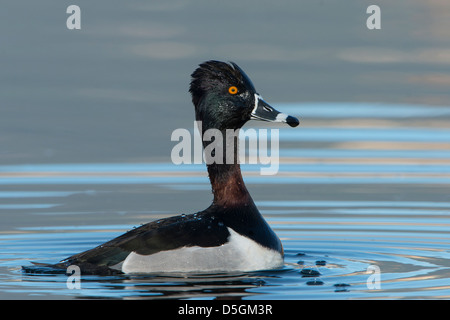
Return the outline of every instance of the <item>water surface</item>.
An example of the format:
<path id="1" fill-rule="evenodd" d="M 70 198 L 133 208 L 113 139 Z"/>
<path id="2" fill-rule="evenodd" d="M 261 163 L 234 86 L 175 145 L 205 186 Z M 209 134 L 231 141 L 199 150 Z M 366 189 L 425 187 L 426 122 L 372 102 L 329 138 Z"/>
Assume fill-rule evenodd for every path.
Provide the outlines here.
<path id="1" fill-rule="evenodd" d="M 358 107 L 358 113 L 367 115 L 353 127 L 342 128 L 338 118 L 322 117 L 318 113 L 295 135 L 284 129 L 280 131 L 280 172 L 274 176 L 260 176 L 259 165 L 243 165 L 244 179 L 261 212 L 281 239 L 285 250 L 285 266 L 280 270 L 235 274 L 195 275 L 81 276 L 81 289 L 69 289 L 66 274 L 28 274 L 21 271 L 21 265 L 31 265 L 30 261 L 55 262 L 75 253 L 91 248 L 145 222 L 177 214 L 194 212 L 207 207 L 211 198 L 209 183 L 203 165 L 174 165 L 170 163 L 86 163 L 82 164 L 10 165 L 0 167 L 1 200 L 0 212 L 5 222 L 1 225 L 0 290 L 3 298 L 207 298 L 227 297 L 253 299 L 303 299 L 448 298 L 450 294 L 450 159 L 447 146 L 438 135 L 427 144 L 412 142 L 404 148 L 403 119 L 389 118 L 390 123 L 397 121 L 396 130 L 390 130 L 372 115 L 371 105 Z M 437 130 L 450 135 L 450 130 L 436 123 L 432 126 L 407 127 L 408 132 L 418 135 L 427 130 Z M 366 139 L 368 129 L 385 133 L 377 139 Z M 342 130 L 356 134 L 354 139 L 338 138 Z M 320 130 L 319 124 L 326 118 L 327 128 Z M 298 104 L 299 115 L 304 106 Z M 442 107 L 444 113 L 450 108 Z"/>

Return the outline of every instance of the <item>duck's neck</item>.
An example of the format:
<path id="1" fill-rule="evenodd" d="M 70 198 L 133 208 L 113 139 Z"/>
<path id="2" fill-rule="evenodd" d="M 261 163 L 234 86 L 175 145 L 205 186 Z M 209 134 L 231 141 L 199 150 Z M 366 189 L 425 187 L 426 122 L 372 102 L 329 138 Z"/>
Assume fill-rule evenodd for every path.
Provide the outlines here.
<path id="1" fill-rule="evenodd" d="M 239 137 L 239 129 L 235 130 L 217 129 L 214 136 L 213 141 L 203 141 L 208 172 L 214 196 L 213 204 L 226 207 L 243 206 L 254 203 L 244 183 L 242 176 L 238 159 L 239 159 L 238 145 Z M 211 131 L 204 136 L 208 128 L 202 128 L 203 138 L 207 137 L 210 138 Z M 221 139 L 222 143 L 214 139 Z"/>
<path id="2" fill-rule="evenodd" d="M 213 193 L 214 197 L 213 203 L 219 205 L 226 207 L 246 205 L 252 202 L 250 195 L 243 181 L 239 165 L 217 164 L 207 165 Z"/>

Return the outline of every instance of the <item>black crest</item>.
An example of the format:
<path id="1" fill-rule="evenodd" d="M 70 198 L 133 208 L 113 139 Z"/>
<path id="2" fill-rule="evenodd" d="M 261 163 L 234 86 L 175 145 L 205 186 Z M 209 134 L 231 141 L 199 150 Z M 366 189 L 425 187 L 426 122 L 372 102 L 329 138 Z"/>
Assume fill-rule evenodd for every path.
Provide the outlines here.
<path id="1" fill-rule="evenodd" d="M 202 63 L 191 75 L 192 78 L 189 90 L 192 96 L 192 101 L 194 105 L 197 105 L 201 97 L 208 91 L 227 86 L 232 85 L 245 87 L 254 91 L 254 87 L 251 81 L 241 68 L 233 62 L 228 63 L 212 60 Z"/>

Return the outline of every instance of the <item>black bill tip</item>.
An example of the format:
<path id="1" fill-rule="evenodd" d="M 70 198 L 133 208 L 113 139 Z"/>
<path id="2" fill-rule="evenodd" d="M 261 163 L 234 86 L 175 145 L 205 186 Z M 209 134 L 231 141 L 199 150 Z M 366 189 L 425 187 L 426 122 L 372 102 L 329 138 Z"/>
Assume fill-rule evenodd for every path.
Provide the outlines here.
<path id="1" fill-rule="evenodd" d="M 300 123 L 298 119 L 292 116 L 288 116 L 286 119 L 286 123 L 292 127 L 297 127 L 299 124 Z"/>

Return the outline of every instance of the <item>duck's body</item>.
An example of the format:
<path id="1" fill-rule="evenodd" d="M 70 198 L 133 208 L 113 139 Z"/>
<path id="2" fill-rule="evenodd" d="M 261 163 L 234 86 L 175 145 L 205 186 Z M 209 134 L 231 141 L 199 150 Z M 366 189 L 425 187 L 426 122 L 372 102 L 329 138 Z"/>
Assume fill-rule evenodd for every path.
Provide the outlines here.
<path id="1" fill-rule="evenodd" d="M 219 272 L 263 270 L 277 268 L 283 265 L 283 250 L 281 242 L 259 212 L 244 184 L 237 158 L 238 145 L 236 137 L 234 143 L 234 162 L 208 163 L 207 166 L 214 196 L 213 204 L 205 210 L 194 214 L 178 216 L 154 221 L 132 230 L 93 249 L 72 256 L 51 267 L 66 269 L 70 265 L 77 265 L 83 274 L 144 273 L 177 272 Z M 193 73 L 190 91 L 196 112 L 196 119 L 203 122 L 202 133 L 211 128 L 217 129 L 224 133 L 228 129 L 239 129 L 248 119 L 256 119 L 287 123 L 292 126 L 298 125 L 298 120 L 275 110 L 264 102 L 256 92 L 250 80 L 237 65 L 214 61 L 210 61 L 203 64 Z M 203 142 L 205 147 L 212 142 Z M 224 161 L 227 155 L 223 153 Z"/>
<path id="2" fill-rule="evenodd" d="M 196 214 L 184 215 L 154 221 L 132 230 L 106 243 L 88 251 L 70 257 L 58 264 L 59 268 L 66 268 L 70 265 L 77 265 L 85 273 L 96 273 L 109 274 L 118 272 L 129 273 L 192 272 L 216 272 L 245 271 L 269 269 L 280 267 L 283 263 L 283 252 L 281 242 L 262 217 L 253 203 L 244 207 L 239 206 L 227 208 L 213 204 L 207 209 Z"/>

